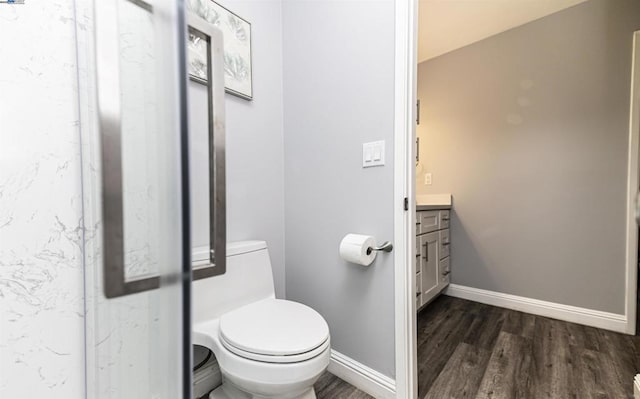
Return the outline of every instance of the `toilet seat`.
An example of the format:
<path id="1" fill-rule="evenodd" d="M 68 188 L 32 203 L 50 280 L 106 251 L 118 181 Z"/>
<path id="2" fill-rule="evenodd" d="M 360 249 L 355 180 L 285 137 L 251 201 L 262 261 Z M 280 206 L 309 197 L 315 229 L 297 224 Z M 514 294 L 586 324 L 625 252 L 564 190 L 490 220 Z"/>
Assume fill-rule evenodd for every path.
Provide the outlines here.
<path id="1" fill-rule="evenodd" d="M 242 307 L 227 313 L 220 317 L 219 332 L 220 341 L 227 350 L 239 356 L 256 361 L 272 363 L 291 363 L 304 361 L 312 358 L 324 352 L 329 347 L 329 330 L 325 320 L 314 310 L 302 304 L 286 300 L 266 299 Z"/>
<path id="2" fill-rule="evenodd" d="M 329 346 L 329 339 L 328 339 L 318 347 L 310 351 L 301 354 L 279 355 L 267 355 L 249 352 L 232 346 L 223 339 L 220 339 L 224 347 L 231 352 L 237 355 L 245 358 L 251 360 L 268 363 L 293 363 L 305 361 L 313 358 L 323 353 Z"/>

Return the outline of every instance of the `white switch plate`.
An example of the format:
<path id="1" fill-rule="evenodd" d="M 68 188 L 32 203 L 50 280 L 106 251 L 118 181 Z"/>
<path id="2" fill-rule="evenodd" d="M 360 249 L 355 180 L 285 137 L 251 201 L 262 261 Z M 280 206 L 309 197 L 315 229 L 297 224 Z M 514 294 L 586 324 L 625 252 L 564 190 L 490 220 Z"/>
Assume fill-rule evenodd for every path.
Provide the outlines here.
<path id="1" fill-rule="evenodd" d="M 362 164 L 364 168 L 376 166 L 384 166 L 385 162 L 385 141 L 377 141 L 373 142 L 363 143 L 363 159 Z"/>
<path id="2" fill-rule="evenodd" d="M 432 183 L 432 174 L 430 173 L 426 173 L 425 176 L 425 180 L 424 184 L 427 185 L 431 185 Z"/>

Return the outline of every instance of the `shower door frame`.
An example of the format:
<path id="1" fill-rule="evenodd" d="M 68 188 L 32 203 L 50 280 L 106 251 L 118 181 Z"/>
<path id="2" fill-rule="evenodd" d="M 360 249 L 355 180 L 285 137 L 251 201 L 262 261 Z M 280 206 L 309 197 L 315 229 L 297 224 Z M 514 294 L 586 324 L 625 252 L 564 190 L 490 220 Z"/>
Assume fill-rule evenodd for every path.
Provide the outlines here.
<path id="1" fill-rule="evenodd" d="M 104 28 L 106 14 L 96 15 L 97 9 L 106 7 L 104 2 L 116 0 L 75 1 L 75 14 L 86 18 L 76 20 L 76 57 L 78 65 L 78 110 L 80 131 L 83 217 L 84 297 L 85 342 L 84 346 L 85 394 L 87 398 L 101 397 L 100 384 L 108 380 L 101 376 L 97 366 L 105 362 L 104 353 L 100 354 L 101 348 L 108 345 L 112 333 L 100 334 L 102 323 L 109 325 L 112 316 L 102 307 L 115 296 L 119 301 L 126 300 L 132 294 L 158 287 L 170 292 L 156 305 L 167 312 L 174 312 L 179 323 L 170 331 L 155 331 L 156 340 L 161 341 L 171 337 L 181 345 L 162 348 L 177 366 L 162 366 L 161 372 L 171 370 L 170 375 L 157 375 L 152 378 L 161 381 L 171 376 L 171 391 L 183 398 L 191 398 L 192 380 L 191 363 L 192 352 L 191 341 L 191 276 L 192 272 L 189 227 L 188 130 L 185 116 L 187 111 L 186 86 L 186 19 L 184 6 L 179 0 L 172 6 L 167 2 L 163 5 L 151 4 L 143 0 L 123 0 L 149 12 L 158 9 L 162 16 L 176 22 L 162 36 L 173 53 L 170 64 L 163 71 L 179 79 L 171 91 L 175 92 L 175 112 L 171 118 L 171 125 L 176 133 L 171 139 L 175 144 L 175 157 L 167 161 L 180 191 L 171 199 L 180 202 L 180 211 L 170 217 L 180 231 L 177 243 L 182 249 L 173 259 L 181 264 L 169 273 L 165 272 L 160 276 L 145 276 L 145 280 L 131 281 L 115 295 L 108 289 L 103 275 L 104 251 L 103 232 L 102 195 L 103 176 L 101 168 L 102 158 L 100 141 L 103 127 L 99 107 L 98 76 L 100 72 L 98 61 L 100 49 L 96 48 L 96 20 L 100 19 Z"/>

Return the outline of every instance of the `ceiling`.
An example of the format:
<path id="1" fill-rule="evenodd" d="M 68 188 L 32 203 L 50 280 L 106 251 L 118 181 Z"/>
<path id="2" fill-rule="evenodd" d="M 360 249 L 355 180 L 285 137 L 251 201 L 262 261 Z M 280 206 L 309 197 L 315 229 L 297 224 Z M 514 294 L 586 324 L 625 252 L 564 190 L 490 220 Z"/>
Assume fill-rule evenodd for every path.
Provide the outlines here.
<path id="1" fill-rule="evenodd" d="M 580 3 L 587 0 L 419 0 L 419 20 L 418 61 L 421 62 L 465 46 L 488 37 L 551 14 Z"/>

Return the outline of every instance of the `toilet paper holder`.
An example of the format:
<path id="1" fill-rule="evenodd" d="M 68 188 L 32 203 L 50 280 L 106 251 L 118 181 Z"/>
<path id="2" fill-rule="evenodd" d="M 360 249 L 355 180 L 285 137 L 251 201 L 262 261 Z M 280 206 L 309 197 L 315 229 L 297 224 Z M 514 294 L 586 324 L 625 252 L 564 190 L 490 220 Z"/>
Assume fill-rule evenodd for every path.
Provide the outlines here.
<path id="1" fill-rule="evenodd" d="M 382 245 L 374 247 L 368 247 L 366 253 L 368 255 L 370 255 L 372 251 L 392 252 L 391 251 L 393 250 L 393 246 L 391 242 L 389 241 L 385 241 Z"/>

